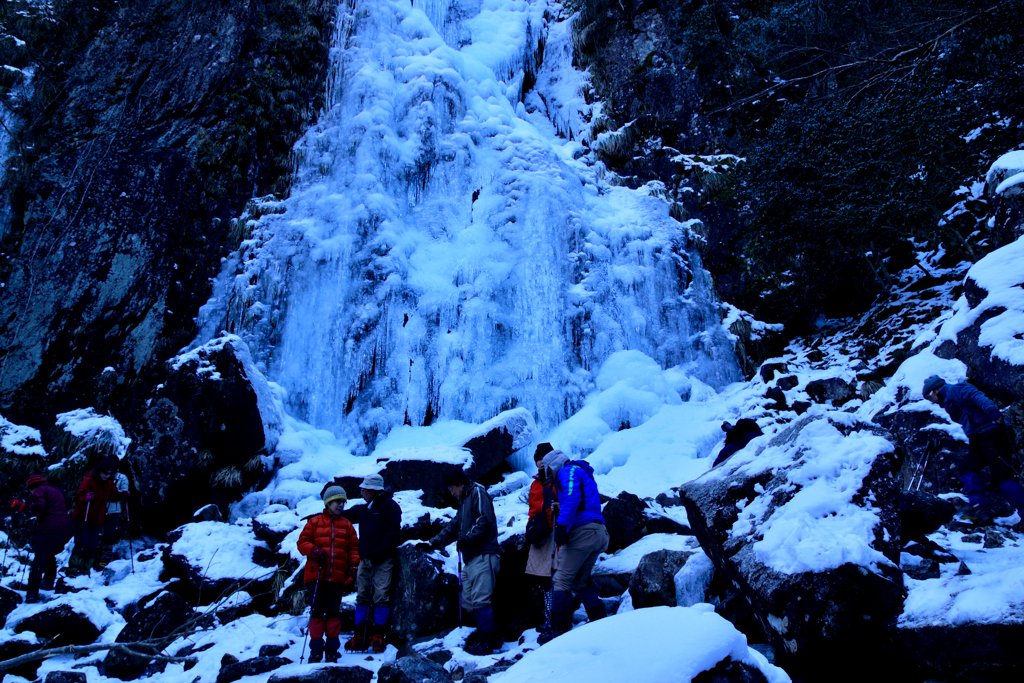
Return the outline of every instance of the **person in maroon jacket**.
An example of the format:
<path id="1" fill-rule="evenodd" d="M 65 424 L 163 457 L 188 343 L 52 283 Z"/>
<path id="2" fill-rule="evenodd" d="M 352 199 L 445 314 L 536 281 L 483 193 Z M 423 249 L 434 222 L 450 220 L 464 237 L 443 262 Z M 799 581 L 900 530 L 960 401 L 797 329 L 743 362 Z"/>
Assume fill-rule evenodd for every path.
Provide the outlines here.
<path id="1" fill-rule="evenodd" d="M 76 494 L 74 508 L 71 516 L 75 540 L 73 553 L 70 559 L 67 574 L 72 577 L 89 573 L 99 547 L 109 502 L 119 500 L 120 496 L 115 485 L 114 476 L 118 467 L 118 460 L 111 456 L 105 456 L 83 479 Z"/>
<path id="2" fill-rule="evenodd" d="M 26 487 L 29 491 L 29 496 L 23 500 L 16 499 L 11 501 L 11 509 L 35 515 L 37 519 L 32 542 L 34 556 L 31 564 L 26 594 L 26 602 L 30 603 L 41 602 L 40 587 L 51 592 L 54 588 L 57 568 L 56 556 L 64 547 L 71 536 L 71 522 L 68 516 L 63 493 L 40 475 L 34 474 L 27 478 Z"/>

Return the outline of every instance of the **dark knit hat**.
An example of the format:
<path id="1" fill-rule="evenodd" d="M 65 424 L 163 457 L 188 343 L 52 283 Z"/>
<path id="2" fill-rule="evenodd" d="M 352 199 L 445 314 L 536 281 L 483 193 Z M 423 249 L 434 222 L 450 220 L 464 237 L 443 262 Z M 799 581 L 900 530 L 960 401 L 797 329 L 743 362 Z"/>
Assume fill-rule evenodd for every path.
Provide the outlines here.
<path id="1" fill-rule="evenodd" d="M 534 461 L 538 460 L 542 458 L 546 455 L 554 450 L 553 446 L 548 442 L 541 442 L 536 448 L 534 456 Z"/>
<path id="2" fill-rule="evenodd" d="M 32 488 L 47 481 L 42 475 L 34 474 L 29 476 L 26 480 L 25 484 L 26 488 Z"/>
<path id="3" fill-rule="evenodd" d="M 945 380 L 935 374 L 925 380 L 922 391 L 922 395 L 926 396 L 933 391 L 940 389 L 946 384 Z"/>
<path id="4" fill-rule="evenodd" d="M 113 474 L 118 471 L 119 463 L 118 458 L 109 455 L 102 458 L 95 467 L 95 471 L 98 473 L 106 472 Z"/>
<path id="5" fill-rule="evenodd" d="M 445 474 L 444 481 L 444 486 L 449 487 L 469 483 L 470 481 L 465 472 L 460 468 L 451 470 Z"/>

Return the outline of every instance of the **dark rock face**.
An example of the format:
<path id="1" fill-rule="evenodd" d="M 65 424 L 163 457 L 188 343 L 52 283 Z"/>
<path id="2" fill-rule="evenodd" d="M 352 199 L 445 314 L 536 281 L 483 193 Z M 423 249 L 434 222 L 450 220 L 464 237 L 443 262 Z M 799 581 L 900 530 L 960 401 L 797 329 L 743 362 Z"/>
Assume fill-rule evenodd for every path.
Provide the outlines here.
<path id="1" fill-rule="evenodd" d="M 152 638 L 159 638 L 169 635 L 193 618 L 195 613 L 191 606 L 178 594 L 170 592 L 163 592 L 139 610 L 129 621 L 114 642 L 129 643 Z M 113 650 L 108 652 L 103 661 L 102 668 L 104 675 L 123 680 L 133 680 L 143 674 L 151 659 L 144 657 L 139 657 Z"/>
<path id="2" fill-rule="evenodd" d="M 259 657 L 275 657 L 280 655 L 287 649 L 288 645 L 281 644 L 283 645 L 264 645 L 259 648 Z"/>
<path id="3" fill-rule="evenodd" d="M 629 591 L 634 608 L 661 606 L 676 606 L 676 593 L 674 577 L 693 553 L 689 551 L 660 550 L 643 556 L 629 583 Z"/>
<path id="4" fill-rule="evenodd" d="M 903 543 L 919 539 L 951 521 L 957 511 L 953 504 L 929 493 L 918 491 L 901 491 L 898 498 L 897 507 L 900 519 Z"/>
<path id="5" fill-rule="evenodd" d="M 355 666 L 320 666 L 308 673 L 289 675 L 272 675 L 267 683 L 370 683 L 374 676 L 373 671 Z"/>
<path id="6" fill-rule="evenodd" d="M 613 552 L 633 544 L 645 535 L 647 520 L 645 513 L 647 506 L 639 497 L 623 491 L 614 499 L 608 501 L 602 510 L 610 538 L 609 552 Z"/>
<path id="7" fill-rule="evenodd" d="M 37 642 L 33 643 L 26 640 L 10 638 L 0 642 L 0 662 L 24 655 L 42 649 L 43 645 Z M 42 662 L 40 661 L 31 662 L 20 667 L 9 669 L 4 672 L 31 680 L 35 680 L 37 669 Z"/>
<path id="8" fill-rule="evenodd" d="M 143 415 L 129 459 L 134 481 L 139 489 L 144 512 L 152 527 L 165 530 L 193 520 L 193 512 L 213 500 L 225 506 L 247 487 L 261 484 L 270 465 L 263 462 L 265 448 L 274 446 L 279 416 L 270 409 L 269 388 L 265 379 L 253 366 L 245 343 L 236 337 L 224 337 L 211 342 L 169 364 L 167 376 Z"/>
<path id="9" fill-rule="evenodd" d="M 981 682 L 1018 679 L 1024 670 L 1024 655 L 1020 647 L 1024 633 L 1024 623 L 996 623 L 992 624 L 970 624 L 955 626 L 928 626 L 898 629 L 897 636 L 902 647 L 901 657 L 922 678 L 934 678 L 960 681 Z"/>
<path id="10" fill-rule="evenodd" d="M 458 595 L 458 578 L 443 573 L 441 562 L 407 546 L 400 546 L 398 553 L 391 597 L 391 632 L 399 638 L 410 639 L 437 632 L 446 627 L 457 625 Z"/>
<path id="11" fill-rule="evenodd" d="M 0 586 L 0 627 L 6 622 L 7 617 L 22 601 L 21 596 L 16 592 L 5 587 Z"/>
<path id="12" fill-rule="evenodd" d="M 452 678 L 442 666 L 428 659 L 418 656 L 410 656 L 397 659 L 382 666 L 378 672 L 378 683 L 451 683 Z"/>
<path id="13" fill-rule="evenodd" d="M 839 378 L 829 378 L 809 382 L 805 389 L 812 400 L 818 403 L 830 402 L 835 406 L 841 406 L 856 396 L 855 387 L 848 382 Z"/>
<path id="14" fill-rule="evenodd" d="M 223 522 L 225 520 L 219 508 L 214 504 L 210 504 L 198 509 L 191 520 L 197 522 L 206 521 L 212 521 Z"/>
<path id="15" fill-rule="evenodd" d="M 478 669 L 465 673 L 462 679 L 463 683 L 487 683 L 491 676 L 507 670 L 515 663 L 503 660 L 491 666 Z"/>
<path id="16" fill-rule="evenodd" d="M 780 656 L 796 675 L 825 666 L 849 647 L 883 648 L 886 635 L 902 608 L 902 574 L 898 571 L 900 528 L 896 507 L 897 489 L 891 475 L 891 453 L 884 452 L 885 433 L 867 424 L 805 418 L 773 438 L 764 452 L 736 463 L 730 460 L 723 471 L 711 477 L 686 484 L 679 489 L 694 533 L 719 572 L 743 594 Z M 877 518 L 870 547 L 893 564 L 879 560 L 877 573 L 847 562 L 826 570 L 784 572 L 766 564 L 756 550 L 764 522 L 798 495 L 788 478 L 796 473 L 807 443 L 801 435 L 808 429 L 817 435 L 857 439 L 856 443 L 881 453 L 864 460 L 858 471 L 863 478 L 852 504 L 872 509 Z M 754 464 L 768 452 L 776 465 L 758 472 Z M 749 522 L 735 526 L 743 509 L 763 511 L 743 517 Z M 776 466 L 781 457 L 793 458 L 791 466 Z M 744 462 L 751 464 L 748 470 L 736 469 Z"/>
<path id="17" fill-rule="evenodd" d="M 726 658 L 711 669 L 702 672 L 692 679 L 692 683 L 767 683 L 767 679 L 761 671 L 743 662 L 736 662 L 730 658 Z"/>
<path id="18" fill-rule="evenodd" d="M 260 656 L 231 664 L 222 668 L 217 676 L 217 683 L 232 683 L 244 677 L 270 672 L 293 662 L 289 659 L 278 656 Z"/>
<path id="19" fill-rule="evenodd" d="M 1001 306 L 984 310 L 972 325 L 958 333 L 954 356 L 967 365 L 971 382 L 995 400 L 1008 403 L 1024 398 L 1024 367 L 1013 365 L 992 354 L 992 348 L 981 344 L 980 339 L 981 329 L 984 324 L 1005 311 Z M 988 293 L 969 277 L 965 282 L 965 294 L 974 309 L 978 308 Z M 967 293 L 974 292 L 974 297 Z"/>
<path id="20" fill-rule="evenodd" d="M 61 604 L 43 610 L 19 622 L 14 628 L 15 633 L 32 632 L 39 638 L 49 640 L 48 647 L 58 647 L 64 645 L 85 645 L 95 642 L 101 632 L 86 615 L 81 614 L 68 605 Z"/>
<path id="21" fill-rule="evenodd" d="M 795 388 L 799 383 L 799 379 L 794 375 L 788 375 L 790 376 L 780 377 L 776 383 L 779 388 L 785 391 Z"/>
<path id="22" fill-rule="evenodd" d="M 53 29 L 35 47 L 42 62 L 33 77 L 33 98 L 18 114 L 30 124 L 19 131 L 20 173 L 8 173 L 4 181 L 13 216 L 0 248 L 5 255 L 0 276 L 7 285 L 0 301 L 0 346 L 9 353 L 0 371 L 0 408 L 5 416 L 26 417 L 90 404 L 123 417 L 146 392 L 137 383 L 193 337 L 195 313 L 210 294 L 209 278 L 219 270 L 221 257 L 240 236 L 230 236 L 231 222 L 254 193 L 283 192 L 291 171 L 290 148 L 319 108 L 335 4 L 327 1 L 260 0 L 244 3 L 194 3 L 181 0 L 150 0 L 128 5 L 99 1 L 84 18 L 75 3 L 60 3 Z"/>

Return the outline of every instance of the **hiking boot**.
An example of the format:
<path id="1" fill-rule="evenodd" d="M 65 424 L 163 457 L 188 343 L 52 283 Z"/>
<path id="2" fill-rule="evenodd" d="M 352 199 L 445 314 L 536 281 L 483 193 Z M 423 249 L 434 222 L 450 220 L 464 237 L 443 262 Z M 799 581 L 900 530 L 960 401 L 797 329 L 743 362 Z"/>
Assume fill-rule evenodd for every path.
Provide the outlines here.
<path id="1" fill-rule="evenodd" d="M 309 657 L 308 662 L 312 664 L 322 662 L 324 659 L 324 651 L 319 649 L 311 649 Z"/>
<path id="2" fill-rule="evenodd" d="M 985 507 L 976 504 L 970 506 L 962 513 L 965 520 L 971 523 L 975 526 L 987 526 L 993 524 L 993 517 L 990 511 Z"/>
<path id="3" fill-rule="evenodd" d="M 327 663 L 337 663 L 339 659 L 339 651 L 335 650 L 326 650 L 324 653 L 324 661 Z"/>
<path id="4" fill-rule="evenodd" d="M 463 648 L 466 653 L 476 656 L 492 655 L 494 651 L 494 647 L 487 639 L 481 638 L 471 643 L 467 642 Z"/>
<path id="5" fill-rule="evenodd" d="M 355 652 L 364 652 L 367 650 L 369 643 L 364 639 L 362 635 L 357 633 L 351 638 L 345 642 L 344 647 L 346 651 Z"/>
<path id="6" fill-rule="evenodd" d="M 30 604 L 45 602 L 45 599 L 37 593 L 33 594 L 27 595 L 26 594 L 25 603 Z"/>
<path id="7" fill-rule="evenodd" d="M 55 581 L 44 581 L 41 585 L 41 589 L 47 591 L 55 591 Z"/>
<path id="8" fill-rule="evenodd" d="M 371 637 L 369 644 L 369 649 L 376 653 L 383 653 L 387 647 L 386 640 L 386 636 L 382 634 L 376 634 Z"/>
<path id="9" fill-rule="evenodd" d="M 558 631 L 552 629 L 552 630 L 541 633 L 538 638 L 538 644 L 542 645 L 556 638 L 562 634 L 562 632 Z"/>

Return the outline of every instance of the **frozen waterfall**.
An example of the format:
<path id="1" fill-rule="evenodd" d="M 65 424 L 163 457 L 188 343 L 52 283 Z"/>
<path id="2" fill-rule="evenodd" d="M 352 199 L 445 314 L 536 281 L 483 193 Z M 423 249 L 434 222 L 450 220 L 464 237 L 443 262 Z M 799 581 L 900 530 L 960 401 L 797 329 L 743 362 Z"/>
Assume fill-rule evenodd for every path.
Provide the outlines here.
<path id="1" fill-rule="evenodd" d="M 530 408 L 542 430 L 554 427 L 581 407 L 602 361 L 620 349 L 639 350 L 664 367 L 677 366 L 714 387 L 740 378 L 709 279 L 690 243 L 688 225 L 672 220 L 658 184 L 636 190 L 615 186 L 587 145 L 589 121 L 600 116 L 599 105 L 586 104 L 587 77 L 573 68 L 569 12 L 553 0 L 345 0 L 338 5 L 325 110 L 297 146 L 294 187 L 288 200 L 260 200 L 238 224 L 246 239 L 228 260 L 201 317 L 204 338 L 226 330 L 242 336 L 265 375 L 284 389 L 287 409 L 301 419 L 368 448 L 397 424 L 423 425 L 440 418 L 480 423 L 513 406 Z"/>

